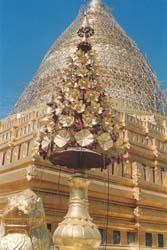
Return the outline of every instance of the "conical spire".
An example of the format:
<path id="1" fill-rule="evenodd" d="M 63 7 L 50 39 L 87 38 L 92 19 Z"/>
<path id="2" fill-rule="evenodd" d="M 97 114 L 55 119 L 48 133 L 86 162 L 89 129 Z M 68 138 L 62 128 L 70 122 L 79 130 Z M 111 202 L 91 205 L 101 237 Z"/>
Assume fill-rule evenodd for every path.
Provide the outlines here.
<path id="1" fill-rule="evenodd" d="M 95 31 L 95 34 L 92 39 L 92 45 L 96 52 L 101 69 L 104 70 L 104 74 L 100 75 L 101 79 L 106 81 L 106 90 L 113 99 L 114 103 L 120 103 L 119 110 L 126 106 L 126 110 L 130 112 L 135 112 L 142 109 L 150 111 L 154 110 L 163 113 L 167 113 L 167 99 L 158 84 L 157 80 L 147 62 L 135 44 L 120 27 L 109 11 L 104 5 L 102 0 L 91 0 L 87 10 L 87 21 Z M 51 92 L 51 89 L 56 89 L 63 84 L 62 79 L 62 73 L 61 73 L 66 66 L 68 56 L 72 55 L 79 40 L 77 33 L 79 27 L 84 26 L 84 15 L 80 14 L 73 23 L 53 45 L 43 60 L 39 70 L 33 80 L 15 106 L 13 111 L 14 113 L 22 111 L 35 105 L 41 104 L 46 102 L 48 93 Z M 125 101 L 129 105 L 124 105 Z M 114 105 L 118 108 L 118 104 Z"/>

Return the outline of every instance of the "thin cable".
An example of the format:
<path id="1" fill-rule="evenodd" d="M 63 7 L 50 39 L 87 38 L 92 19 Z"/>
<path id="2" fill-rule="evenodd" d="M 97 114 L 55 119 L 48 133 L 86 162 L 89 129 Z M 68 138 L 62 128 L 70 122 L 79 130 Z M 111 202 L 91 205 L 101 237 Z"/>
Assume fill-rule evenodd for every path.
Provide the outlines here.
<path id="1" fill-rule="evenodd" d="M 109 179 L 110 175 L 109 168 L 107 168 L 107 175 L 105 179 L 105 183 L 107 183 L 107 198 L 104 198 L 104 203 L 106 212 L 105 227 L 105 233 L 106 233 L 104 249 L 105 250 L 107 249 L 108 235 L 109 219 L 109 215 L 110 203 L 109 205 L 110 197 L 110 187 L 109 183 L 110 181 L 110 177 Z M 103 156 L 103 170 L 106 169 L 106 163 L 105 156 Z"/>
<path id="2" fill-rule="evenodd" d="M 59 198 L 60 200 L 60 183 L 61 179 L 62 167 L 60 166 L 59 165 L 58 174 L 57 189 L 57 190 L 54 197 L 55 203 L 55 213 L 57 209 L 56 198 Z"/>
<path id="3" fill-rule="evenodd" d="M 105 227 L 106 235 L 106 239 L 105 250 L 107 249 L 108 236 L 109 220 L 110 202 L 109 204 L 110 200 L 110 175 L 109 168 L 107 168 L 107 198 L 106 202 L 107 200 L 106 213 L 106 229 Z"/>
<path id="4" fill-rule="evenodd" d="M 103 155 L 103 159 L 101 171 L 104 171 L 105 163 L 105 158 Z M 103 199 L 104 207 L 104 212 L 106 209 L 106 200 L 104 195 L 104 201 Z M 106 241 L 105 243 L 106 239 L 107 238 L 103 239 L 104 237 L 104 235 L 103 233 L 102 240 L 104 240 L 104 244 L 106 244 Z M 104 175 L 104 188 L 106 185 L 105 186 L 106 183 L 106 179 Z M 105 215 L 104 218 L 105 220 Z M 104 222 L 105 224 L 105 221 Z M 102 243 L 103 243 L 103 242 L 102 241 Z"/>

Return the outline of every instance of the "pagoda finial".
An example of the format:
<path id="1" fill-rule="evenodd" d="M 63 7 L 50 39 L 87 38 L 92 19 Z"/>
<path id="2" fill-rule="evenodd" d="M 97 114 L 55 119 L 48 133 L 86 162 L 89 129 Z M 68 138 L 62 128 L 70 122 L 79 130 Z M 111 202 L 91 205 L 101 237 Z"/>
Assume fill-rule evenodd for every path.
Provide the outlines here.
<path id="1" fill-rule="evenodd" d="M 97 5 L 102 4 L 102 0 L 91 0 L 90 2 L 90 6 L 95 5 L 93 6 Z"/>

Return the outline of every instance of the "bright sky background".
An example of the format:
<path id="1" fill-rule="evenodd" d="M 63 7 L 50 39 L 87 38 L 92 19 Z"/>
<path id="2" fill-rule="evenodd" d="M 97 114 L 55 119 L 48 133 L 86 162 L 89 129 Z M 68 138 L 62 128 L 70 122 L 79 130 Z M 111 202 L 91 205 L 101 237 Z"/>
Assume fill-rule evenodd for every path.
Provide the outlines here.
<path id="1" fill-rule="evenodd" d="M 0 118 L 5 117 L 10 111 L 20 95 L 23 91 L 28 83 L 33 77 L 39 66 L 42 59 L 52 44 L 65 29 L 75 18 L 83 2 L 82 0 L 0 0 Z M 103 0 L 111 10 L 119 23 L 125 30 L 128 34 L 137 44 L 149 61 L 161 84 L 167 95 L 167 0 Z"/>

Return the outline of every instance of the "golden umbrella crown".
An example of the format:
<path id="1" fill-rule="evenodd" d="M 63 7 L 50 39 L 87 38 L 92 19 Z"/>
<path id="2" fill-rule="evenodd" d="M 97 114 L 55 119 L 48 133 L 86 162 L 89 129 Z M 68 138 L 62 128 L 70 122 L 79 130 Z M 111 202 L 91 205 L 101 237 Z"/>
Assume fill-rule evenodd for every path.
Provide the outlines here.
<path id="1" fill-rule="evenodd" d="M 81 40 L 77 45 L 74 54 L 67 58 L 68 67 L 63 72 L 64 77 L 63 80 L 64 84 L 52 94 L 51 99 L 48 103 L 48 114 L 42 121 L 42 126 L 38 139 L 39 153 L 45 157 L 47 157 L 53 162 L 58 164 L 76 168 L 81 165 L 85 168 L 102 167 L 109 164 L 112 156 L 112 149 L 119 136 L 119 132 L 116 127 L 115 116 L 112 106 L 111 99 L 105 91 L 104 82 L 98 78 L 103 73 L 98 66 L 98 62 L 94 50 L 92 49 L 91 40 L 94 34 L 94 29 L 89 25 L 86 13 L 82 27 L 77 32 Z M 72 160 L 75 158 L 79 159 L 77 162 Z"/>

